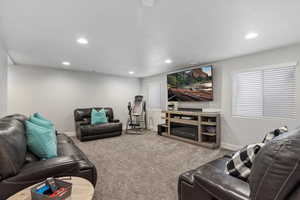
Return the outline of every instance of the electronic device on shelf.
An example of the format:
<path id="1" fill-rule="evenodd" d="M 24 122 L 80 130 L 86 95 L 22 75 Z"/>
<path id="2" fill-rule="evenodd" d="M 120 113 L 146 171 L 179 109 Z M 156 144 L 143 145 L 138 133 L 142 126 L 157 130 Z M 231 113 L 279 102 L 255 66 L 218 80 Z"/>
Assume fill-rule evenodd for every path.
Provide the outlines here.
<path id="1" fill-rule="evenodd" d="M 168 110 L 178 110 L 178 102 L 168 102 Z"/>
<path id="2" fill-rule="evenodd" d="M 203 109 L 201 108 L 178 108 L 178 111 L 186 111 L 189 112 L 187 111 L 194 112 L 203 112 Z"/>

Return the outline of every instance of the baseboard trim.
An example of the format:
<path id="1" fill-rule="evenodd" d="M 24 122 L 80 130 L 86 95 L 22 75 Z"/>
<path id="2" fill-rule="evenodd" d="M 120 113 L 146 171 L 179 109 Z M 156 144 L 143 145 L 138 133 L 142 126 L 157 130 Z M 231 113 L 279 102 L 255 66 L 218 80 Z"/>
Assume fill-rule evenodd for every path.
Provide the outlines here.
<path id="1" fill-rule="evenodd" d="M 221 146 L 222 148 L 234 151 L 238 150 L 242 148 L 242 146 L 233 144 L 225 143 L 221 143 Z"/>
<path id="2" fill-rule="evenodd" d="M 65 131 L 67 132 L 62 132 L 65 134 L 70 137 L 72 137 L 76 136 L 75 132 L 73 131 Z"/>

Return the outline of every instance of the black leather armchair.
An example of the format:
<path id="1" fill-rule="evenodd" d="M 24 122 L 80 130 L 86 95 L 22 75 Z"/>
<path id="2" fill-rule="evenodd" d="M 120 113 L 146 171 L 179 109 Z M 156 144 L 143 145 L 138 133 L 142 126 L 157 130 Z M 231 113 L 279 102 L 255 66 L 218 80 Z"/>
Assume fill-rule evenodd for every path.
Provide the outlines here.
<path id="1" fill-rule="evenodd" d="M 92 125 L 91 122 L 91 112 L 93 108 L 87 108 L 76 109 L 74 112 L 75 127 L 76 133 L 77 138 L 81 141 L 85 141 L 90 140 L 104 138 L 116 136 L 120 136 L 122 133 L 122 123 L 118 122 L 120 121 L 116 119 L 114 119 L 113 109 L 108 107 L 103 108 L 106 112 L 106 115 L 108 119 L 108 123 L 98 124 Z M 96 107 L 98 108 L 94 108 L 94 109 L 98 110 L 103 109 L 100 107 Z"/>
<path id="2" fill-rule="evenodd" d="M 300 168 L 299 164 L 300 146 L 300 128 L 278 137 L 274 140 L 263 147 L 258 154 L 253 164 L 250 176 L 249 181 L 245 182 L 239 179 L 226 174 L 225 173 L 225 167 L 226 161 L 230 158 L 227 156 L 223 157 L 199 167 L 197 169 L 191 170 L 180 175 L 178 185 L 178 190 L 179 200 L 296 200 L 300 199 L 300 188 L 299 184 L 300 180 Z"/>
<path id="3" fill-rule="evenodd" d="M 97 181 L 97 172 L 94 166 L 73 142 L 70 138 L 63 134 L 57 134 L 58 157 L 45 160 L 40 160 L 33 154 L 27 150 L 26 146 L 25 123 L 24 123 L 27 117 L 23 115 L 13 115 L 0 119 L 0 199 L 7 199 L 8 197 L 25 188 L 36 183 L 40 182 L 49 177 L 74 176 L 82 177 L 90 181 L 94 186 Z"/>

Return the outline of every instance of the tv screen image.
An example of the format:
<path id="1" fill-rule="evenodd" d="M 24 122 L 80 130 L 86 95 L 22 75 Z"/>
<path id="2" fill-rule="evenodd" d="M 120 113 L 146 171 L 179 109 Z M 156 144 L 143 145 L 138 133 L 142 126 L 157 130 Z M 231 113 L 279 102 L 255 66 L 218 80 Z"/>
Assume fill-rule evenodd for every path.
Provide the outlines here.
<path id="1" fill-rule="evenodd" d="M 213 101 L 213 81 L 212 66 L 204 66 L 187 70 L 170 74 L 167 75 L 168 91 L 168 101 Z"/>

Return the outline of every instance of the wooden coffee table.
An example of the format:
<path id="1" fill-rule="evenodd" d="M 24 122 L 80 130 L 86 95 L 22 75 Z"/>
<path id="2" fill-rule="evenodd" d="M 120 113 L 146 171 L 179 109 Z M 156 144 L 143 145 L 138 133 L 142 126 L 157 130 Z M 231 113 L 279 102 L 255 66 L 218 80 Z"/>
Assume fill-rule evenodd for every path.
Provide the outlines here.
<path id="1" fill-rule="evenodd" d="M 62 177 L 58 179 L 60 179 L 73 184 L 72 187 L 72 194 L 70 198 L 67 199 L 76 200 L 92 200 L 93 198 L 94 192 L 94 188 L 92 184 L 87 180 L 82 178 L 76 177 Z M 33 186 L 28 187 L 12 196 L 9 198 L 7 199 L 10 200 L 31 200 L 31 188 L 35 185 L 31 185 Z"/>

